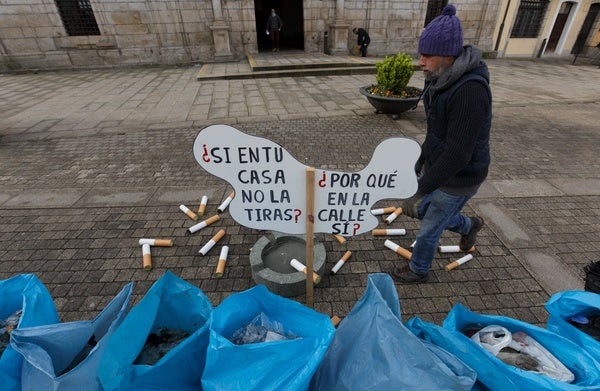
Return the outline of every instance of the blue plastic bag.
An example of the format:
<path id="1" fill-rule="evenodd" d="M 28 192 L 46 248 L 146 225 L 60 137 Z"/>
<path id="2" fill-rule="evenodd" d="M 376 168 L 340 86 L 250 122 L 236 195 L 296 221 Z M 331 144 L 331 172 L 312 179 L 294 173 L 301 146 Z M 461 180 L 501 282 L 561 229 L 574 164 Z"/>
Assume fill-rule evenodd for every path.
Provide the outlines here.
<path id="1" fill-rule="evenodd" d="M 121 291 L 93 320 L 68 322 L 15 330 L 12 336 L 11 344 L 24 358 L 22 373 L 22 389 L 34 391 L 45 390 L 101 390 L 97 377 L 97 368 L 107 340 L 121 322 L 127 312 L 134 283 L 129 283 Z"/>
<path id="2" fill-rule="evenodd" d="M 399 301 L 395 287 L 389 275 L 379 273 L 369 275 L 366 292 L 340 324 L 328 351 L 311 382 L 311 389 L 316 390 L 445 390 L 471 390 L 476 378 L 475 372 L 461 361 L 447 352 L 418 338 L 405 327 L 401 321 Z"/>
<path id="3" fill-rule="evenodd" d="M 319 313 L 295 301 L 281 297 L 270 292 L 262 284 L 246 291 L 231 295 L 215 308 L 211 317 L 210 332 L 210 341 L 207 352 L 207 362 L 202 378 L 203 390 L 251 391 L 280 390 L 306 390 L 313 375 L 333 337 L 335 330 L 328 316 Z M 231 340 L 241 331 L 254 324 L 256 319 L 269 320 L 260 324 L 278 325 L 276 330 L 268 330 L 274 334 L 279 335 L 280 340 L 266 340 L 254 343 L 236 344 Z"/>
<path id="4" fill-rule="evenodd" d="M 498 390 L 600 390 L 600 364 L 588 353 L 573 342 L 553 332 L 525 322 L 503 316 L 475 314 L 460 304 L 456 304 L 448 314 L 443 323 L 443 328 L 450 333 L 439 333 L 438 338 L 431 337 L 432 342 L 459 357 L 477 372 L 478 380 L 491 389 Z M 461 332 L 474 325 L 481 327 L 491 325 L 498 325 L 505 328 L 512 333 L 523 331 L 544 347 L 570 371 L 575 377 L 571 383 L 559 381 L 543 374 L 525 370 L 506 364 Z"/>
<path id="5" fill-rule="evenodd" d="M 98 375 L 104 390 L 172 390 L 201 389 L 201 377 L 205 361 L 208 342 L 208 327 L 212 306 L 209 300 L 200 289 L 167 271 L 159 280 L 155 282 L 138 304 L 133 307 L 119 328 L 110 338 L 99 366 Z M 166 353 L 157 362 L 135 361 L 143 350 L 149 334 L 157 335 L 160 329 L 179 330 L 185 331 L 187 337 L 168 350 L 159 353 Z"/>
<path id="6" fill-rule="evenodd" d="M 585 349 L 590 353 L 598 360 L 600 360 L 600 342 L 566 321 L 577 315 L 582 315 L 587 317 L 600 316 L 600 294 L 587 291 L 564 291 L 557 293 L 550 297 L 546 304 L 546 309 L 549 313 L 549 318 L 547 322 L 547 328 L 564 337 L 569 339 Z"/>
<path id="7" fill-rule="evenodd" d="M 21 274 L 5 280 L 0 281 L 0 319 L 5 319 L 12 315 L 18 310 L 22 311 L 18 324 L 18 328 L 37 326 L 58 323 L 59 317 L 51 295 L 43 284 L 34 274 Z M 21 370 L 23 359 L 9 344 L 0 357 L 0 384 L 3 391 L 21 390 Z"/>

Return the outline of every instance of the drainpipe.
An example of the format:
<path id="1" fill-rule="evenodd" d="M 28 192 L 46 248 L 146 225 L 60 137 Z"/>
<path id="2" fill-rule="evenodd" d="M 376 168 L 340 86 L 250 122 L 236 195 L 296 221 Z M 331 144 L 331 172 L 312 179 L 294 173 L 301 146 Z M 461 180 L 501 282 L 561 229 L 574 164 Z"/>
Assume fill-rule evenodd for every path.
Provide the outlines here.
<path id="1" fill-rule="evenodd" d="M 508 0 L 507 7 L 506 7 L 502 22 L 500 26 L 498 35 L 494 50 L 497 52 L 498 50 L 503 31 L 508 12 L 510 8 L 510 6 L 511 0 Z"/>

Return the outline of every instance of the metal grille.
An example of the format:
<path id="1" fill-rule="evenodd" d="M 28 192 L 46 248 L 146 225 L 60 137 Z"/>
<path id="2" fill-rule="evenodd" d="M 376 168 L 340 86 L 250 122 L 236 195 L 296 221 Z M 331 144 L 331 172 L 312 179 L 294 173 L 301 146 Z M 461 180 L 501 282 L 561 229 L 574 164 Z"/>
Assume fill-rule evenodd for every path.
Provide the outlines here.
<path id="1" fill-rule="evenodd" d="M 448 4 L 448 0 L 429 0 L 427 6 L 427 11 L 425 21 L 425 27 L 436 17 L 441 15 L 444 7 Z"/>
<path id="2" fill-rule="evenodd" d="M 541 27 L 548 3 L 546 0 L 522 0 L 520 4 L 514 26 L 511 32 L 511 38 L 536 38 Z"/>
<path id="3" fill-rule="evenodd" d="M 89 0 L 55 0 L 64 26 L 69 36 L 101 35 Z"/>

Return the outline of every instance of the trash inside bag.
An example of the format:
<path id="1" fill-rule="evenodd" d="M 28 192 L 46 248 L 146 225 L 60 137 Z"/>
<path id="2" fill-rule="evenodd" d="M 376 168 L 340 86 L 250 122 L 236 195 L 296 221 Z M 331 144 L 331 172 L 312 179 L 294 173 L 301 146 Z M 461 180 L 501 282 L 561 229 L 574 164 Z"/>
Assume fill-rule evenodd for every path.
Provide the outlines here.
<path id="1" fill-rule="evenodd" d="M 593 316 L 587 317 L 583 315 L 577 315 L 567 319 L 567 322 L 576 328 L 598 341 L 600 341 L 600 316 Z"/>
<path id="2" fill-rule="evenodd" d="M 261 312 L 249 323 L 243 327 L 235 331 L 230 339 L 234 344 L 239 345 L 268 342 L 291 339 L 295 339 L 296 337 L 292 335 L 286 335 L 283 324 L 269 319 L 267 315 Z"/>
<path id="3" fill-rule="evenodd" d="M 98 377 L 105 391 L 140 390 L 201 390 L 201 376 L 205 364 L 209 335 L 209 321 L 213 307 L 206 295 L 196 286 L 167 271 L 150 288 L 139 302 L 131 309 L 119 328 L 110 338 L 98 368 Z"/>
<path id="4" fill-rule="evenodd" d="M 9 345 L 10 341 L 10 334 L 13 330 L 17 328 L 20 319 L 22 314 L 22 310 L 20 309 L 5 319 L 0 319 L 0 357 L 5 350 Z"/>
<path id="5" fill-rule="evenodd" d="M 580 346 L 600 360 L 600 294 L 586 291 L 576 290 L 557 292 L 549 298 L 545 306 L 549 314 L 546 326 L 548 329 L 574 342 Z"/>
<path id="6" fill-rule="evenodd" d="M 498 325 L 488 325 L 471 336 L 471 339 L 504 362 L 508 364 L 524 370 L 540 373 L 548 376 L 559 381 L 568 382 L 572 382 L 575 378 L 572 372 L 567 369 L 559 360 L 533 338 L 522 331 L 512 333 L 507 329 Z"/>
<path id="7" fill-rule="evenodd" d="M 361 391 L 396 390 L 471 390 L 475 382 L 476 376 L 475 372 L 452 354 L 417 337 L 401 321 L 398 296 L 393 282 L 388 274 L 378 273 L 369 275 L 366 291 L 350 312 L 339 325 L 333 340 L 323 360 L 311 382 L 311 390 Z"/>
<path id="8" fill-rule="evenodd" d="M 444 333 L 430 328 L 426 330 L 437 345 L 445 348 L 456 355 L 477 372 L 478 380 L 490 389 L 543 390 L 600 390 L 600 362 L 587 351 L 573 342 L 554 332 L 519 320 L 503 316 L 478 314 L 469 310 L 461 304 L 456 304 L 448 314 L 443 324 Z M 517 342 L 499 350 L 507 349 L 500 356 L 495 356 L 468 336 L 491 325 L 499 326 L 511 333 L 511 339 Z M 575 377 L 571 382 L 561 381 L 537 371 L 540 361 L 544 366 L 544 360 L 549 357 L 542 352 L 548 352 Z M 534 365 L 532 360 L 516 353 L 525 353 L 536 360 L 534 371 L 521 369 L 502 360 L 518 362 L 525 367 Z M 498 332 L 488 340 L 492 342 L 504 339 L 502 333 Z M 557 363 L 550 360 L 550 367 L 544 369 L 552 368 Z"/>
<path id="9" fill-rule="evenodd" d="M 9 343 L 11 333 L 20 328 L 51 324 L 59 322 L 59 318 L 52 297 L 41 281 L 34 274 L 21 274 L 5 280 L 0 280 L 0 384 L 2 391 L 12 391 L 21 390 L 21 371 L 23 358 Z"/>
<path id="10" fill-rule="evenodd" d="M 306 390 L 313 375 L 333 337 L 335 330 L 328 316 L 317 312 L 293 300 L 273 294 L 263 284 L 248 290 L 232 294 L 213 310 L 210 323 L 210 340 L 207 352 L 206 364 L 202 378 L 202 390 L 252 391 L 275 390 Z M 236 344 L 234 340 L 249 343 Z"/>
<path id="11" fill-rule="evenodd" d="M 159 328 L 154 332 L 149 334 L 142 350 L 134 362 L 135 365 L 153 365 L 185 339 L 191 335 L 184 330 L 168 328 Z"/>
<path id="12" fill-rule="evenodd" d="M 101 390 L 100 384 L 97 379 L 97 368 L 107 342 L 112 333 L 116 330 L 127 313 L 134 283 L 128 283 L 93 320 L 67 322 L 27 328 L 20 328 L 13 331 L 11 345 L 16 350 L 24 357 L 22 372 L 22 389 L 34 391 L 43 390 Z"/>

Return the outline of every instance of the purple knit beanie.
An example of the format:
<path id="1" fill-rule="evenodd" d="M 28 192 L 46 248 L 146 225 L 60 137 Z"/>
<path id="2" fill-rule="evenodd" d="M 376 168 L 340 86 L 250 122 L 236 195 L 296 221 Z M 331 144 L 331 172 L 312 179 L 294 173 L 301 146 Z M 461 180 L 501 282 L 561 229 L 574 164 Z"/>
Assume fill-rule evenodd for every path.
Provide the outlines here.
<path id="1" fill-rule="evenodd" d="M 449 4 L 444 7 L 441 15 L 432 20 L 426 27 L 420 36 L 418 48 L 419 53 L 434 56 L 453 56 L 457 57 L 461 54 L 463 45 L 463 33 L 460 20 L 456 15 L 456 9 L 453 4 Z"/>

